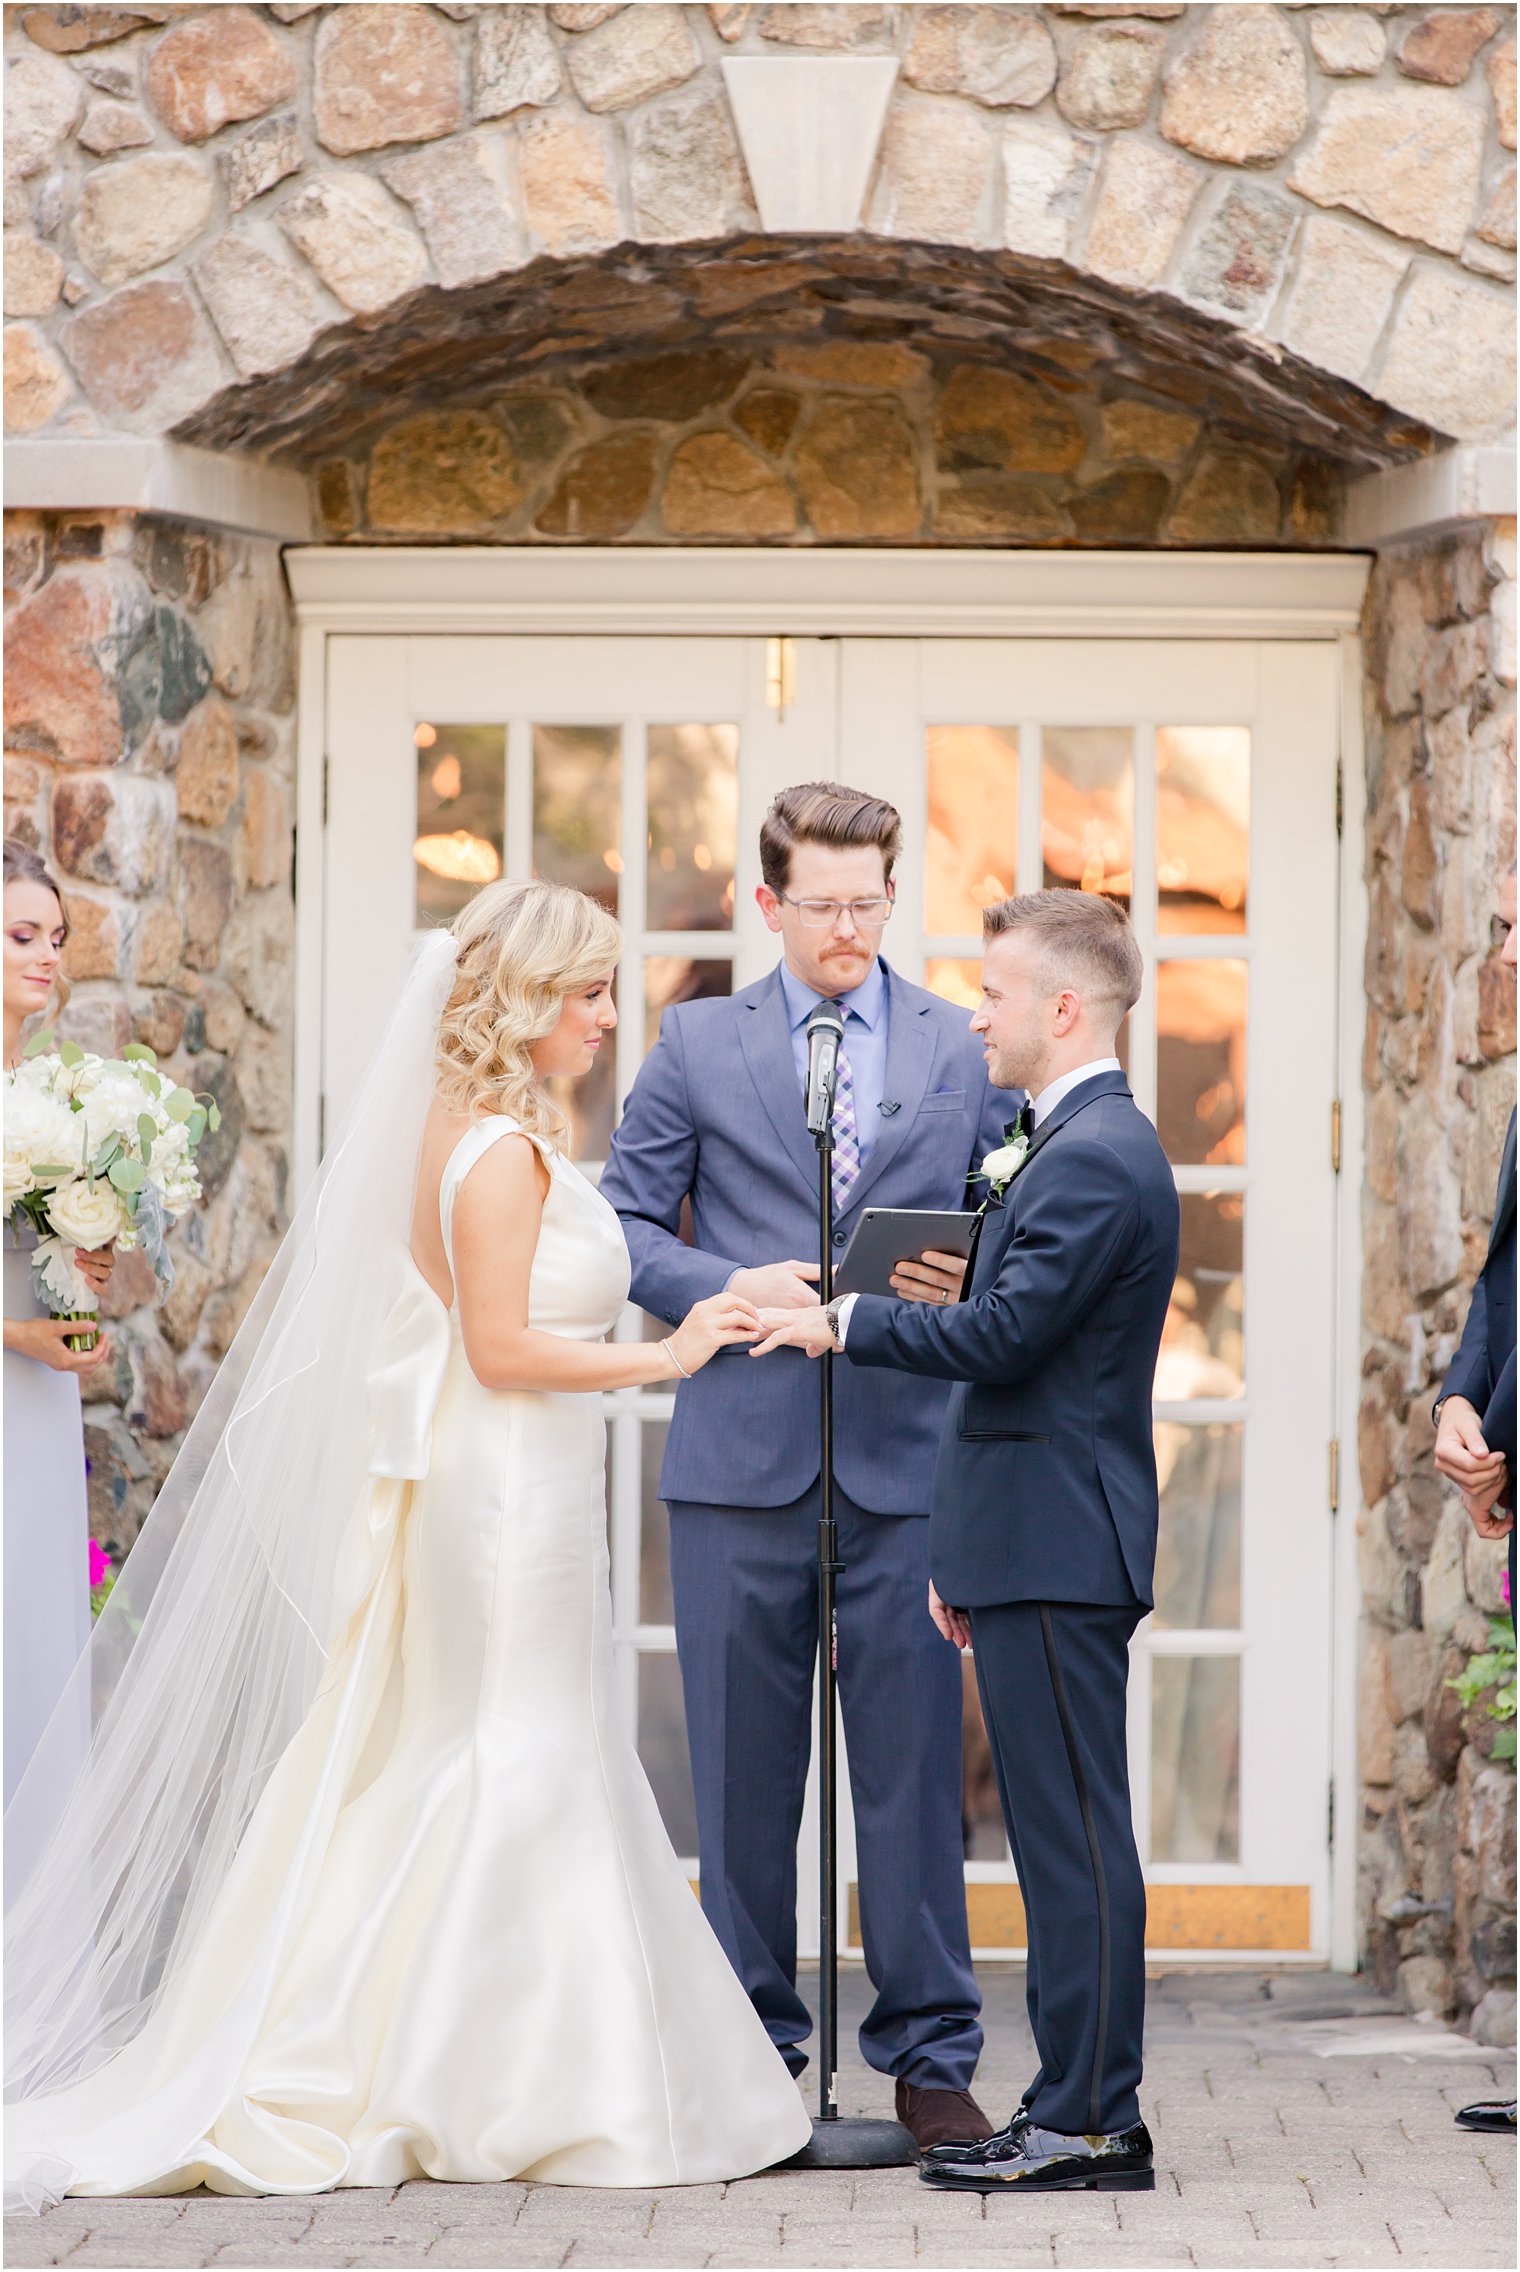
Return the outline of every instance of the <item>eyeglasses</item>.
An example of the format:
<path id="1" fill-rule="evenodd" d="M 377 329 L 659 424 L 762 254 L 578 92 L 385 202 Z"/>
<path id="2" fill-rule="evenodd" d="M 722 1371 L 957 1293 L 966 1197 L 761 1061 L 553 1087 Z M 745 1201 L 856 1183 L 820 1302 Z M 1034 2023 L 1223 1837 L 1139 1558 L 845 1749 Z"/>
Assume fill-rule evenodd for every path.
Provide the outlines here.
<path id="1" fill-rule="evenodd" d="M 894 903 L 890 896 L 875 897 L 846 902 L 812 898 L 794 899 L 784 891 L 777 895 L 784 903 L 797 908 L 804 928 L 833 929 L 843 914 L 847 914 L 855 927 L 863 930 L 884 924 L 890 917 Z"/>

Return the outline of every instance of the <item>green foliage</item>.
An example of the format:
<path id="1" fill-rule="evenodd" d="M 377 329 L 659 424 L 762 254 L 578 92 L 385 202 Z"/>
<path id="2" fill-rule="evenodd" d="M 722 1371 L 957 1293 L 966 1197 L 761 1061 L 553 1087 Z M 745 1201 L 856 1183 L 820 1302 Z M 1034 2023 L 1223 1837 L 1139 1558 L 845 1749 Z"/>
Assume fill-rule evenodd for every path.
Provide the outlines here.
<path id="1" fill-rule="evenodd" d="M 1513 1761 L 1516 1757 L 1517 1667 L 1515 1626 L 1511 1617 L 1490 1619 L 1487 1649 L 1471 1657 L 1464 1671 L 1447 1682 L 1467 1709 L 1487 1694 L 1486 1715 L 1500 1723 L 1491 1748 L 1492 1758 Z"/>

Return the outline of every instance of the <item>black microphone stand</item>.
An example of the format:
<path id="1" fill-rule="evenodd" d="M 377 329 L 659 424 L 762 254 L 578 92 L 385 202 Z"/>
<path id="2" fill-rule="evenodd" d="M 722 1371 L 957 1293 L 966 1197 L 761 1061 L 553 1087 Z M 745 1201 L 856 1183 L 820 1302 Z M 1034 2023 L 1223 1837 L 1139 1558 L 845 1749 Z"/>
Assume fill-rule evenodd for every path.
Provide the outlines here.
<path id="1" fill-rule="evenodd" d="M 834 1510 L 833 1445 L 833 1352 L 819 1358 L 821 1443 L 820 1512 L 818 1531 L 818 1751 L 820 1794 L 820 1918 L 819 2013 L 820 2109 L 810 2142 L 785 2166 L 804 2168 L 885 2168 L 911 2165 L 918 2157 L 912 2134 L 894 2119 L 840 2118 L 837 2102 L 838 2007 L 837 1736 L 835 1638 L 835 1579 L 841 1567 Z M 815 1136 L 819 1166 L 819 1289 L 822 1303 L 832 1300 L 833 1204 L 833 1080 L 831 1076 L 826 1110 Z"/>

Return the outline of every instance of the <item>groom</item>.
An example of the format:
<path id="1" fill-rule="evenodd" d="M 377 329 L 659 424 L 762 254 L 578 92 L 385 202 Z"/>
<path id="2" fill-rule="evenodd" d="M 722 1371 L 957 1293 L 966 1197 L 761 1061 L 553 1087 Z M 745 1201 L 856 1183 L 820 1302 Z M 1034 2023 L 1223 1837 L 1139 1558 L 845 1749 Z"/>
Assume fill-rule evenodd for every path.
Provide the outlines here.
<path id="1" fill-rule="evenodd" d="M 1000 1137 L 1008 1102 L 992 1089 L 962 1012 L 901 978 L 879 958 L 901 828 L 893 807 L 835 782 L 783 790 L 762 826 L 760 908 L 784 950 L 781 966 L 729 999 L 696 1000 L 669 1010 L 629 1098 L 600 1187 L 621 1216 L 631 1256 L 633 1300 L 668 1321 L 727 1285 L 773 1311 L 816 1307 L 817 1249 L 818 1157 L 805 1125 L 806 1020 L 824 998 L 846 1013 L 835 1102 L 834 1188 L 840 1249 L 865 1206 L 962 1208 L 968 1172 Z M 812 2019 L 796 1988 L 796 1848 L 809 1760 L 818 1610 L 819 1414 L 817 1374 L 795 1354 L 756 1368 L 739 1349 L 679 1387 L 659 1488 L 669 1507 L 675 1618 L 699 1827 L 702 1907 L 791 2071 L 801 2072 Z M 864 2059 L 895 2078 L 897 2112 L 921 2146 L 991 2133 L 968 2089 L 981 2048 L 980 2000 L 970 1962 L 962 1861 L 960 1667 L 926 1617 L 928 1500 L 947 1390 L 936 1380 L 897 1382 L 862 1372 L 839 1381 L 836 1402 L 837 1664 L 859 1859 L 861 1935 L 876 1998 L 860 2032 Z M 914 1262 L 893 1283 L 922 1299 L 952 1300 L 963 1272 Z"/>
<path id="2" fill-rule="evenodd" d="M 822 1309 L 765 1316 L 769 1337 L 757 1347 L 842 1348 L 851 1365 L 954 1380 L 933 1494 L 929 1610 L 947 1640 L 972 1650 L 1028 1927 L 1027 2000 L 1040 2066 L 1010 2124 L 987 2141 L 943 2144 L 923 2155 L 920 2175 L 931 2185 L 979 2190 L 1152 2189 L 1152 2145 L 1139 2113 L 1144 1991 L 1145 1892 L 1131 1824 L 1126 1755 L 1128 1641 L 1151 1601 L 1158 1509 L 1151 1413 L 1153 1372 L 1178 1261 L 1180 1204 L 1156 1131 L 1135 1106 L 1114 1048 L 1118 1028 L 1141 992 L 1142 960 L 1124 914 L 1106 899 L 1065 890 L 1028 894 L 986 909 L 982 1004 L 973 1020 L 996 1085 L 1034 1097 L 995 1172 L 966 1301 L 938 1312 L 875 1296 L 846 1296 Z"/>

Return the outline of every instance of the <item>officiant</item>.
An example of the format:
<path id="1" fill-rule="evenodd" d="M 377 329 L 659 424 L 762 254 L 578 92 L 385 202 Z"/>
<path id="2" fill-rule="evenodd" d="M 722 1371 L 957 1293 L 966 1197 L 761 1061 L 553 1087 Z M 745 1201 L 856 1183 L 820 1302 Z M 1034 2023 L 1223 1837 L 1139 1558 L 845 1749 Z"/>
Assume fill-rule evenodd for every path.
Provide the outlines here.
<path id="1" fill-rule="evenodd" d="M 632 1257 L 632 1299 L 660 1319 L 677 1320 L 699 1299 L 730 1286 L 764 1309 L 815 1302 L 818 1158 L 805 1124 L 806 1023 L 821 1000 L 837 1001 L 846 1018 L 834 1106 L 835 1261 L 865 1206 L 954 1209 L 1020 1100 L 993 1089 L 964 1012 L 901 978 L 880 956 L 902 826 L 892 805 L 836 783 L 806 783 L 780 792 L 761 827 L 759 907 L 783 954 L 769 975 L 733 996 L 669 1007 L 629 1098 L 600 1187 L 621 1217 Z M 810 1753 L 817 1619 L 820 1462 L 817 1371 L 790 1350 L 761 1367 L 725 1355 L 678 1391 L 659 1487 L 670 1513 L 672 1581 L 699 1834 L 701 1904 L 779 2051 L 800 2074 L 812 2021 L 796 1986 L 796 1853 Z M 982 2042 L 979 1993 L 971 1967 L 962 1865 L 960 1665 L 928 1618 L 927 1509 L 948 1384 L 845 1367 L 835 1390 L 835 1473 L 841 1561 L 837 1600 L 838 1676 L 857 1840 L 861 1937 L 875 1998 L 860 2032 L 863 2058 L 895 2081 L 896 2112 L 921 2146 L 991 2133 L 969 2090 Z M 934 1303 L 957 1298 L 961 1264 L 902 1264 L 896 1291 Z"/>

